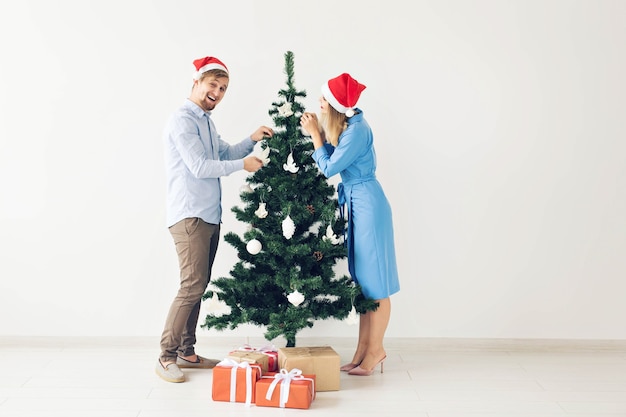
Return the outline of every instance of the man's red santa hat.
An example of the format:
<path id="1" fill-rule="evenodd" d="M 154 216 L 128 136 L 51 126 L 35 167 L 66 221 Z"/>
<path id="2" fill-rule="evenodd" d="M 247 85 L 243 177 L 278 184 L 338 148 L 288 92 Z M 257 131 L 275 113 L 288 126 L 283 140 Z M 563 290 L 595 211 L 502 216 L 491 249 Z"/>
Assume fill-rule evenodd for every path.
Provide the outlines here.
<path id="1" fill-rule="evenodd" d="M 214 57 L 203 57 L 205 58 L 196 59 L 193 63 L 197 71 L 194 74 L 194 79 L 198 80 L 203 73 L 213 69 L 220 69 L 228 73 L 228 69 L 224 63 L 218 59 Z"/>

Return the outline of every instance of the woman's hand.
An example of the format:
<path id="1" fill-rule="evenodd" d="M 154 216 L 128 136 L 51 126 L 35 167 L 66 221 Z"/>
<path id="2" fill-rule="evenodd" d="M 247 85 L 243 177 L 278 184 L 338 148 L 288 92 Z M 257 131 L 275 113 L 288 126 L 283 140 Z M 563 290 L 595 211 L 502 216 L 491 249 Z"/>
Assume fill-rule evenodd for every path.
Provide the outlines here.
<path id="1" fill-rule="evenodd" d="M 319 125 L 316 113 L 311 113 L 305 112 L 301 117 L 300 121 L 301 127 L 309 133 L 311 137 L 314 149 L 318 149 L 318 148 L 323 146 L 325 139 L 323 132 Z"/>
<path id="2" fill-rule="evenodd" d="M 301 117 L 300 122 L 301 126 L 310 134 L 312 134 L 319 131 L 319 126 L 317 116 L 315 113 L 305 112 Z"/>

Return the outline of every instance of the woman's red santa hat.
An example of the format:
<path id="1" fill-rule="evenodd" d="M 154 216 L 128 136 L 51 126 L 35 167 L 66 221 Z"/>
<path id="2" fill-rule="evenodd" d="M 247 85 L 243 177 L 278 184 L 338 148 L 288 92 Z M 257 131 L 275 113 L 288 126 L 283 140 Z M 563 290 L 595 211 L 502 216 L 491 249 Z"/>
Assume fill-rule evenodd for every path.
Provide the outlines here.
<path id="1" fill-rule="evenodd" d="M 343 73 L 337 77 L 330 79 L 326 84 L 322 85 L 322 93 L 324 97 L 333 108 L 339 112 L 344 113 L 347 117 L 351 117 L 355 114 L 353 109 L 356 105 L 361 93 L 366 87 L 358 82 L 347 73 Z"/>
<path id="2" fill-rule="evenodd" d="M 218 59 L 214 57 L 203 57 L 205 58 L 196 59 L 193 63 L 197 71 L 194 74 L 194 79 L 198 80 L 203 73 L 213 69 L 220 69 L 228 73 L 228 69 L 224 63 Z"/>

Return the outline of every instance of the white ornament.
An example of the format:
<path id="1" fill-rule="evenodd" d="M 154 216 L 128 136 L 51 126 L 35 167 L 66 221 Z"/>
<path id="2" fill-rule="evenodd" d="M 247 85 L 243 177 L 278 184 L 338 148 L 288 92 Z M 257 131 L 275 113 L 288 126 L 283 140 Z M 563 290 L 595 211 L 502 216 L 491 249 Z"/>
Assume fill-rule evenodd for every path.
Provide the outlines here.
<path id="1" fill-rule="evenodd" d="M 231 313 L 231 309 L 225 302 L 220 300 L 216 292 L 213 292 L 213 296 L 205 301 L 204 307 L 207 312 L 211 315 L 215 317 L 220 317 Z"/>
<path id="2" fill-rule="evenodd" d="M 293 154 L 291 153 L 288 155 L 287 162 L 283 165 L 283 169 L 292 173 L 296 173 L 299 169 L 297 166 L 294 161 Z"/>
<path id="3" fill-rule="evenodd" d="M 250 193 L 254 191 L 250 186 L 249 184 L 245 184 L 241 186 L 239 190 L 241 194 L 242 193 Z"/>
<path id="4" fill-rule="evenodd" d="M 269 155 L 270 153 L 270 148 L 268 145 L 267 147 L 258 153 L 257 152 L 257 156 L 263 163 L 265 167 L 270 161 Z"/>
<path id="5" fill-rule="evenodd" d="M 278 107 L 278 111 L 281 117 L 288 117 L 294 114 L 291 107 L 291 103 L 287 102 L 282 105 L 283 106 Z"/>
<path id="6" fill-rule="evenodd" d="M 266 203 L 260 203 L 258 209 L 255 211 L 255 215 L 260 218 L 264 218 L 267 217 L 268 213 L 266 209 Z"/>
<path id="7" fill-rule="evenodd" d="M 311 134 L 305 129 L 303 128 L 305 127 L 300 127 L 301 133 L 305 136 L 309 136 L 310 138 Z"/>
<path id="8" fill-rule="evenodd" d="M 262 246 L 261 242 L 256 239 L 252 239 L 247 243 L 246 248 L 249 253 L 253 255 L 259 254 L 258 253 L 262 250 Z"/>
<path id="9" fill-rule="evenodd" d="M 358 317 L 356 310 L 354 306 L 352 306 L 352 308 L 349 314 L 346 319 L 346 323 L 350 325 L 353 325 L 358 324 L 359 320 Z"/>
<path id="10" fill-rule="evenodd" d="M 326 234 L 322 239 L 325 241 L 329 241 L 334 245 L 340 244 L 343 239 L 342 238 L 342 237 L 338 238 L 336 234 L 333 231 L 332 226 L 328 225 L 326 230 Z"/>
<path id="11" fill-rule="evenodd" d="M 287 217 L 283 220 L 282 225 L 283 234 L 285 238 L 290 239 L 293 235 L 295 231 L 295 225 L 293 221 L 288 214 Z"/>
<path id="12" fill-rule="evenodd" d="M 297 290 L 295 290 L 295 291 L 288 295 L 287 298 L 290 303 L 297 307 L 298 306 L 305 300 L 304 295 Z"/>

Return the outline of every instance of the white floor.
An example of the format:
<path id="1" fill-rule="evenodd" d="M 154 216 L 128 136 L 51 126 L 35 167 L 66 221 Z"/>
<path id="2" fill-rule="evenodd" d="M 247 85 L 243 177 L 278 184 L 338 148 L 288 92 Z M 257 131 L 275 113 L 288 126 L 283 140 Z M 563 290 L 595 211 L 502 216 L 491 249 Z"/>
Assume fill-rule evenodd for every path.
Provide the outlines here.
<path id="1" fill-rule="evenodd" d="M 383 372 L 367 377 L 356 377 L 341 373 L 341 391 L 319 393 L 309 410 L 269 408 L 211 401 L 212 370 L 186 370 L 187 382 L 179 384 L 167 383 L 156 376 L 154 369 L 158 354 L 158 339 L 91 339 L 5 338 L 0 339 L 0 417 L 182 417 L 307 415 L 316 416 L 483 417 L 581 417 L 626 416 L 626 341 L 599 341 L 443 340 L 404 339 L 387 341 L 388 356 Z M 221 339 L 200 339 L 197 348 L 199 354 L 220 359 L 231 349 L 247 342 Z M 341 355 L 343 363 L 351 359 L 353 339 L 334 339 L 323 343 L 313 340 L 298 340 L 298 346 L 330 345 Z"/>

